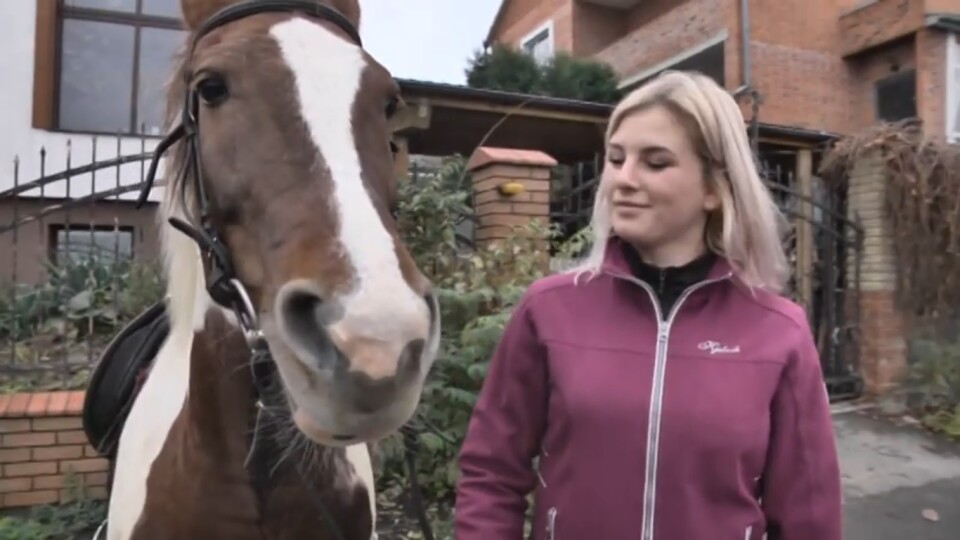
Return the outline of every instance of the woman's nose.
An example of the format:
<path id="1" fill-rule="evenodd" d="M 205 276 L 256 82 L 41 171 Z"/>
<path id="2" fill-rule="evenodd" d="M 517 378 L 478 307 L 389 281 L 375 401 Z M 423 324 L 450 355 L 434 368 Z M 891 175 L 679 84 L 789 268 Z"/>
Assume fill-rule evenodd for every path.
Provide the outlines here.
<path id="1" fill-rule="evenodd" d="M 627 158 L 620 167 L 614 170 L 611 179 L 614 186 L 618 188 L 636 190 L 642 185 L 642 177 L 635 161 Z"/>

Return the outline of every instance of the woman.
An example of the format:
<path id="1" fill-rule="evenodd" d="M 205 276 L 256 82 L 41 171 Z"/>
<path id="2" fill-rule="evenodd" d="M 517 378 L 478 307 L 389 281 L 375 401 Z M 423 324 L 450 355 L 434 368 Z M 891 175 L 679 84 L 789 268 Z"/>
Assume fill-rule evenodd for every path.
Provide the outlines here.
<path id="1" fill-rule="evenodd" d="M 528 493 L 535 493 L 532 529 L 534 539 L 747 540 L 837 540 L 841 538 L 841 482 L 829 407 L 818 357 L 804 310 L 779 294 L 787 278 L 787 264 L 780 240 L 781 218 L 755 167 L 740 110 L 729 94 L 705 76 L 671 71 L 630 94 L 614 109 L 607 133 L 606 161 L 593 212 L 594 247 L 581 268 L 534 282 L 516 308 L 493 358 L 462 449 L 455 519 L 457 540 L 522 539 Z"/>

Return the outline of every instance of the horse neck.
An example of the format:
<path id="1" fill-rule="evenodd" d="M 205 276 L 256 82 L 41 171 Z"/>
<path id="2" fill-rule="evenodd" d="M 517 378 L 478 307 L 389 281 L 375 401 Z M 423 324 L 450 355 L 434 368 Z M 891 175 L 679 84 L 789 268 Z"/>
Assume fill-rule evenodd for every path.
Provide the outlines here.
<path id="1" fill-rule="evenodd" d="M 253 488 L 260 503 L 261 525 L 265 530 L 282 531 L 282 535 L 333 540 L 330 529 L 318 521 L 318 504 L 323 504 L 338 522 L 347 539 L 370 538 L 371 519 L 366 490 L 359 489 L 344 450 L 312 445 L 301 438 L 294 442 L 292 427 L 266 416 L 260 425 L 256 424 L 256 393 L 250 367 L 250 353 L 239 330 L 228 322 L 222 313 L 211 310 L 202 329 L 195 336 L 192 347 L 189 390 L 184 414 L 182 457 L 187 462 L 196 463 L 203 481 L 240 483 Z M 258 429 L 255 452 L 250 453 L 254 429 Z"/>
<path id="2" fill-rule="evenodd" d="M 237 474 L 245 474 L 242 468 L 249 448 L 256 398 L 249 368 L 249 352 L 238 329 L 231 326 L 217 310 L 212 310 L 208 313 L 203 329 L 195 334 L 191 351 L 190 377 L 186 408 L 187 427 L 185 434 L 193 450 L 204 452 L 217 457 L 221 464 L 237 470 Z"/>

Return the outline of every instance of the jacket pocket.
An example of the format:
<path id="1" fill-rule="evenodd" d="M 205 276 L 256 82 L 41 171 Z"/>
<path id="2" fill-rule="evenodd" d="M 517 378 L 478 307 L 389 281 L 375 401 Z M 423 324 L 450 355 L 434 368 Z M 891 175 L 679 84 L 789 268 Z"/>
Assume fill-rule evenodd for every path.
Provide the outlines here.
<path id="1" fill-rule="evenodd" d="M 547 540 L 555 540 L 557 539 L 556 535 L 557 517 L 558 512 L 556 507 L 551 507 L 547 513 L 546 532 L 546 536 Z"/>

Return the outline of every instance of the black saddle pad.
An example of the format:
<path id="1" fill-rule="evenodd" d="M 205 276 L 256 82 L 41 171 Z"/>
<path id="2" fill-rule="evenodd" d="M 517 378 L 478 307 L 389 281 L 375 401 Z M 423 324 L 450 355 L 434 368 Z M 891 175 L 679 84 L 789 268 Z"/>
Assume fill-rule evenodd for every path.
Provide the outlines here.
<path id="1" fill-rule="evenodd" d="M 169 322 L 163 302 L 159 302 L 146 310 L 120 330 L 104 351 L 88 385 L 82 415 L 83 427 L 90 444 L 103 456 L 113 459 L 120 434 L 135 397 L 169 331 Z"/>

